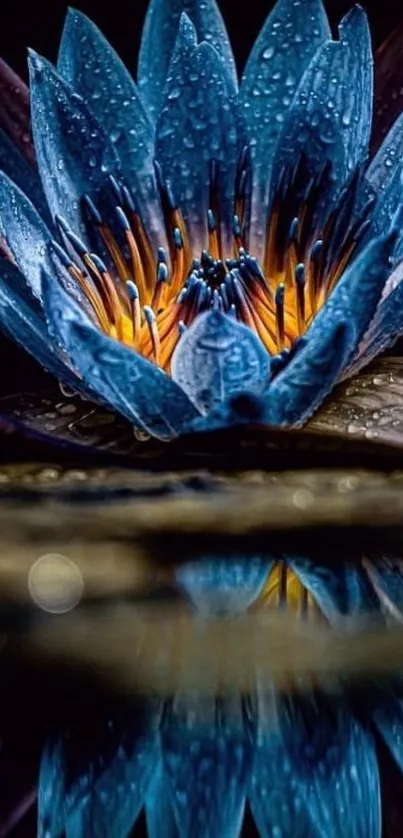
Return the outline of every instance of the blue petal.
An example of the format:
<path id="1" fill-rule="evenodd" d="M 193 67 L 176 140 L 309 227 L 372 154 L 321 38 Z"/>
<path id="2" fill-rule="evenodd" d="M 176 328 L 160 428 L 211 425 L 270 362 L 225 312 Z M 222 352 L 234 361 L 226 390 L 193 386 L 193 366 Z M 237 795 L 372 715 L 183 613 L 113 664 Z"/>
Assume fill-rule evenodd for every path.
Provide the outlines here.
<path id="1" fill-rule="evenodd" d="M 181 389 L 159 368 L 134 351 L 104 334 L 95 327 L 82 310 L 62 288 L 60 284 L 43 274 L 44 305 L 50 332 L 63 348 L 85 383 L 105 402 L 114 408 L 137 426 L 141 427 L 154 436 L 167 440 L 181 433 L 183 426 L 198 413 Z"/>
<path id="2" fill-rule="evenodd" d="M 243 613 L 258 598 L 269 576 L 274 560 L 265 558 L 261 556 L 252 556 L 235 558 L 218 556 L 212 556 L 205 559 L 180 565 L 175 573 L 178 584 L 184 589 L 196 606 L 199 611 L 205 614 L 224 613 Z"/>
<path id="3" fill-rule="evenodd" d="M 401 114 L 388 133 L 382 144 L 367 170 L 366 175 L 367 179 L 377 192 L 385 192 L 389 187 L 396 170 L 402 171 L 403 147 L 403 114 Z"/>
<path id="4" fill-rule="evenodd" d="M 246 794 L 253 756 L 253 746 L 245 729 L 240 698 L 223 699 L 218 722 L 214 698 L 196 697 L 192 702 L 191 698 L 176 696 L 173 713 L 161 732 L 164 770 L 171 796 L 172 804 L 180 835 L 195 838 L 234 838 L 241 834 Z"/>
<path id="5" fill-rule="evenodd" d="M 342 562 L 334 566 L 319 564 L 308 558 L 296 558 L 288 560 L 304 586 L 311 592 L 315 600 L 328 620 L 335 623 L 342 616 L 364 616 L 379 611 L 379 601 L 374 592 L 364 571 L 352 563 Z"/>
<path id="6" fill-rule="evenodd" d="M 384 740 L 401 771 L 403 771 L 403 699 L 391 694 L 384 699 L 379 707 L 374 711 L 374 721 Z"/>
<path id="7" fill-rule="evenodd" d="M 378 199 L 375 205 L 368 234 L 372 236 L 382 234 L 389 229 L 396 212 L 402 203 L 403 191 L 403 164 L 402 160 L 403 146 L 403 115 L 396 121 L 375 158 L 367 173 L 367 178 L 372 186 L 379 191 Z M 395 253 L 395 264 L 403 257 L 403 234 L 401 230 Z"/>
<path id="8" fill-rule="evenodd" d="M 57 838 L 66 832 L 67 838 L 87 838 L 91 835 L 107 838 L 129 835 L 142 807 L 158 758 L 158 743 L 155 729 L 137 729 L 142 723 L 142 717 L 136 718 L 136 708 L 132 708 L 134 721 L 112 720 L 101 728 L 90 722 L 89 728 L 93 738 L 80 740 L 73 729 L 45 747 L 40 770 L 38 801 L 38 838 Z"/>
<path id="9" fill-rule="evenodd" d="M 167 75 L 182 13 L 186 13 L 193 23 L 196 29 L 198 41 L 207 41 L 214 47 L 232 78 L 235 87 L 237 83 L 236 67 L 229 40 L 222 17 L 214 0 L 150 0 L 144 27 L 139 59 L 138 82 L 140 90 L 144 95 L 152 113 L 157 117 L 160 109 Z"/>
<path id="10" fill-rule="evenodd" d="M 353 96 L 348 103 L 347 96 L 345 101 L 346 109 L 341 116 L 343 125 L 350 129 L 343 137 L 346 153 L 347 166 L 349 170 L 353 170 L 367 159 L 372 129 L 374 78 L 374 65 L 369 24 L 365 12 L 359 5 L 355 5 L 346 15 L 339 26 L 339 37 L 351 64 L 352 75 L 348 75 L 350 68 L 346 65 L 345 72 L 345 81 L 347 85 L 354 85 Z"/>
<path id="11" fill-rule="evenodd" d="M 38 790 L 38 838 L 60 838 L 63 834 L 65 826 L 65 810 L 64 806 L 65 784 L 65 775 L 63 745 L 63 741 L 59 740 L 56 742 L 45 746 L 41 760 Z"/>
<path id="12" fill-rule="evenodd" d="M 151 121 L 145 109 L 132 77 L 117 54 L 97 27 L 87 16 L 76 10 L 68 9 L 59 51 L 57 68 L 59 73 L 84 100 L 94 115 L 102 124 L 105 131 L 119 149 L 124 144 L 124 153 L 133 155 L 137 142 L 143 154 L 150 154 L 153 140 L 153 130 Z"/>
<path id="13" fill-rule="evenodd" d="M 332 389 L 341 375 L 351 354 L 351 349 L 355 342 L 355 337 L 352 325 L 341 319 L 332 324 L 329 319 L 322 332 L 317 331 L 297 353 L 284 372 L 279 375 L 269 387 L 265 396 L 266 408 L 263 421 L 270 425 L 291 426 L 298 427 L 310 418 Z"/>
<path id="14" fill-rule="evenodd" d="M 59 53 L 58 70 L 60 74 L 82 98 L 116 152 L 126 185 L 130 187 L 135 197 L 148 233 L 154 238 L 156 247 L 166 245 L 162 213 L 154 168 L 154 129 L 133 80 L 121 60 L 99 30 L 86 16 L 75 10 L 69 10 L 67 16 Z"/>
<path id="15" fill-rule="evenodd" d="M 173 197 L 180 207 L 189 226 L 189 232 L 194 251 L 198 252 L 207 246 L 208 240 L 207 212 L 210 207 L 210 189 L 213 185 L 217 203 L 223 251 L 232 245 L 232 238 L 235 192 L 235 181 L 243 141 L 236 97 L 228 82 L 226 71 L 213 47 L 205 43 L 195 47 L 193 35 L 194 30 L 187 18 L 183 16 L 172 62 L 170 67 L 161 110 L 157 125 L 156 144 L 156 157 L 161 167 L 164 180 L 171 186 Z M 214 185 L 212 181 L 212 167 L 215 164 Z"/>
<path id="16" fill-rule="evenodd" d="M 366 561 L 366 571 L 370 579 L 371 583 L 379 598 L 380 608 L 384 614 L 401 621 L 401 616 L 403 613 L 403 563 L 401 559 L 392 557 L 377 557 L 373 562 Z"/>
<path id="17" fill-rule="evenodd" d="M 0 128 L 0 169 L 23 191 L 47 224 L 51 223 L 49 212 L 39 177 L 31 165 L 5 133 Z"/>
<path id="18" fill-rule="evenodd" d="M 115 148 L 84 102 L 57 73 L 50 63 L 31 52 L 29 64 L 30 72 L 32 126 L 37 159 L 43 187 L 52 216 L 59 214 L 65 218 L 73 230 L 84 235 L 86 231 L 80 203 L 83 195 L 87 194 L 96 202 L 104 194 L 108 173 L 119 175 L 120 171 Z"/>
<path id="19" fill-rule="evenodd" d="M 367 157 L 371 125 L 370 117 L 372 105 L 372 58 L 370 38 L 366 15 L 358 5 L 345 18 L 339 28 L 340 42 L 328 41 L 318 50 L 300 84 L 293 105 L 289 110 L 279 142 L 275 165 L 274 185 L 283 166 L 294 167 L 295 161 L 301 153 L 305 153 L 311 177 L 319 177 L 327 163 L 331 164 L 332 187 L 328 189 L 326 200 L 329 206 L 333 195 L 340 192 L 352 171 Z"/>
<path id="20" fill-rule="evenodd" d="M 375 312 L 390 271 L 390 257 L 396 238 L 396 232 L 394 228 L 389 235 L 372 241 L 358 256 L 344 274 L 326 304 L 315 318 L 305 337 L 305 343 L 288 366 L 269 386 L 266 397 L 267 408 L 266 421 L 276 424 L 299 425 L 309 418 L 319 406 L 353 358 L 360 342 Z"/>
<path id="21" fill-rule="evenodd" d="M 269 189 L 270 171 L 274 152 L 283 124 L 305 71 L 320 45 L 332 36 L 321 0 L 279 0 L 268 17 L 250 55 L 242 80 L 240 94 L 248 127 L 253 165 L 253 191 L 252 196 L 250 249 L 258 258 L 262 257 L 266 232 L 265 225 Z"/>
<path id="22" fill-rule="evenodd" d="M 180 838 L 180 836 L 174 816 L 172 805 L 172 798 L 168 784 L 164 774 L 162 762 L 159 767 L 154 773 L 153 780 L 146 796 L 145 806 L 147 825 L 147 832 L 148 838 Z"/>
<path id="23" fill-rule="evenodd" d="M 239 323 L 233 318 L 216 311 L 211 311 L 199 315 L 191 326 L 183 333 L 172 359 L 172 376 L 201 412 L 206 413 L 229 397 L 246 390 L 255 393 L 263 392 L 269 379 L 269 356 L 259 338 L 247 327 Z"/>
<path id="24" fill-rule="evenodd" d="M 53 255 L 49 245 L 51 238 L 50 232 L 36 210 L 25 195 L 0 171 L 0 232 L 5 239 L 17 264 L 25 278 L 27 285 L 38 300 L 42 303 L 42 283 L 41 272 L 44 267 L 49 274 L 56 274 L 63 285 L 86 310 L 89 304 L 77 283 L 72 279 L 59 260 Z"/>
<path id="25" fill-rule="evenodd" d="M 51 238 L 50 232 L 34 207 L 23 192 L 4 174 L 0 171 L 0 232 L 6 241 L 14 257 L 16 263 L 27 280 L 33 293 L 37 298 L 41 300 L 41 270 L 45 266 L 52 271 L 52 264 L 48 255 L 47 244 Z"/>
<path id="26" fill-rule="evenodd" d="M 340 377 L 351 354 L 351 348 L 355 343 L 355 336 L 352 326 L 342 319 L 335 323 L 327 324 L 325 332 L 317 335 L 317 340 L 308 342 L 301 340 L 300 347 L 284 372 L 280 373 L 269 386 L 263 396 L 254 396 L 247 392 L 231 398 L 214 409 L 204 418 L 196 418 L 185 431 L 203 432 L 246 423 L 299 427 L 311 416 L 324 400 Z"/>
<path id="27" fill-rule="evenodd" d="M 278 730 L 273 730 L 273 707 L 268 722 L 261 722 L 249 796 L 253 813 L 261 838 L 272 838 L 277 834 L 283 838 L 381 838 L 380 790 L 379 775 L 375 748 L 371 736 L 353 720 L 349 718 L 348 711 L 315 706 L 314 700 L 290 700 L 277 706 L 279 725 Z"/>
<path id="28" fill-rule="evenodd" d="M 392 347 L 403 334 L 403 282 L 401 277 L 397 285 L 385 297 L 380 304 L 368 329 L 348 370 L 348 376 L 357 374 L 360 370 L 388 348 Z"/>
<path id="29" fill-rule="evenodd" d="M 34 298 L 30 296 L 29 291 L 26 287 L 26 281 L 16 266 L 6 260 L 0 259 L 0 325 L 3 330 L 41 363 L 44 368 L 71 386 L 77 388 L 76 377 L 68 368 L 53 346 L 49 335 L 42 311 Z"/>

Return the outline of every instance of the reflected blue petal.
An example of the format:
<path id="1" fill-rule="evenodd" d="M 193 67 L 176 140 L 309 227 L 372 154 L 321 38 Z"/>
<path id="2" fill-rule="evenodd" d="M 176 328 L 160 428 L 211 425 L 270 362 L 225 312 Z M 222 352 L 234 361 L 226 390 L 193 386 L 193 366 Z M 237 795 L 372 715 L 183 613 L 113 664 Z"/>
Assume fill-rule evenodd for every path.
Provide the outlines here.
<path id="1" fill-rule="evenodd" d="M 206 413 L 212 408 L 231 396 L 246 390 L 257 393 L 264 391 L 269 378 L 269 355 L 260 340 L 249 328 L 218 311 L 210 311 L 199 315 L 191 326 L 183 333 L 172 359 L 172 376 L 201 412 Z"/>
<path id="2" fill-rule="evenodd" d="M 85 235 L 85 226 L 80 202 L 84 194 L 88 194 L 96 202 L 104 192 L 109 172 L 119 177 L 120 169 L 115 148 L 80 96 L 60 77 L 50 63 L 31 52 L 29 64 L 30 72 L 32 127 L 37 159 L 43 187 L 52 216 L 61 214 L 76 232 Z"/>
<path id="3" fill-rule="evenodd" d="M 220 713 L 216 713 L 216 699 L 199 697 L 192 698 L 186 696 L 175 698 L 173 711 L 161 732 L 163 763 L 180 837 L 206 838 L 235 838 L 241 834 L 243 815 L 253 756 L 253 745 L 245 729 L 240 697 L 226 698 L 220 703 Z"/>
<path id="4" fill-rule="evenodd" d="M 207 41 L 214 47 L 232 77 L 234 86 L 237 82 L 236 67 L 224 22 L 215 0 L 150 0 L 143 31 L 139 60 L 138 82 L 141 93 L 145 96 L 147 103 L 155 117 L 158 116 L 163 96 L 165 83 L 182 13 L 187 14 L 195 26 L 198 42 Z"/>
<path id="5" fill-rule="evenodd" d="M 282 838 L 381 838 L 380 789 L 378 767 L 374 744 L 371 736 L 343 711 L 315 707 L 315 702 L 309 699 L 305 702 L 290 699 L 278 704 L 278 727 L 271 716 L 260 726 L 257 749 L 249 795 L 253 814 L 262 838 L 272 838 L 278 835 Z"/>
<path id="6" fill-rule="evenodd" d="M 107 838 L 114 836 L 124 838 L 129 835 L 144 803 L 145 797 L 158 760 L 158 742 L 156 729 L 151 722 L 144 730 L 140 729 L 143 720 L 134 706 L 131 721 L 126 718 L 123 723 L 113 719 L 100 728 L 97 723 L 89 722 L 86 727 L 90 735 L 88 739 L 74 729 L 69 730 L 57 739 L 47 744 L 41 761 L 38 798 L 38 838 L 57 838 L 65 833 L 67 838 L 87 838 L 91 835 Z"/>
<path id="7" fill-rule="evenodd" d="M 289 559 L 290 564 L 302 583 L 312 594 L 326 618 L 332 622 L 336 622 L 342 616 L 357 616 L 364 617 L 379 611 L 379 601 L 362 567 L 358 567 L 352 562 L 339 562 L 335 565 L 319 563 L 307 558 L 299 558 Z"/>
<path id="8" fill-rule="evenodd" d="M 47 224 L 51 223 L 49 212 L 39 177 L 32 166 L 28 162 L 15 145 L 4 132 L 1 128 L 0 131 L 0 168 L 26 195 L 30 201 Z"/>
<path id="9" fill-rule="evenodd" d="M 172 797 L 170 789 L 165 776 L 162 763 L 154 773 L 153 779 L 146 796 L 145 806 L 147 825 L 147 832 L 148 838 L 180 838 L 180 834 L 175 820 L 172 805 Z"/>
<path id="10" fill-rule="evenodd" d="M 403 613 L 403 564 L 401 559 L 393 556 L 376 557 L 373 561 L 365 561 L 365 568 L 374 589 L 379 599 L 380 607 L 385 615 L 391 617 L 400 621 Z"/>
<path id="11" fill-rule="evenodd" d="M 280 0 L 269 15 L 253 48 L 243 76 L 240 93 L 248 128 L 253 166 L 253 191 L 252 195 L 250 248 L 257 258 L 262 258 L 266 233 L 267 206 L 269 190 L 270 172 L 275 148 L 284 122 L 304 73 L 320 45 L 332 36 L 321 0 L 303 0 L 297 3 L 293 0 Z"/>
<path id="12" fill-rule="evenodd" d="M 367 155 L 371 128 L 372 90 L 372 58 L 370 37 L 366 15 L 357 5 L 346 17 L 339 27 L 340 42 L 328 41 L 318 50 L 300 84 L 293 105 L 289 110 L 280 139 L 276 158 L 274 183 L 283 166 L 294 166 L 296 158 L 303 152 L 306 156 L 310 175 L 318 178 L 326 165 L 331 164 L 332 183 L 327 190 L 326 203 L 328 208 L 332 197 L 340 191 L 355 168 L 364 161 Z"/>
<path id="13" fill-rule="evenodd" d="M 34 295 L 41 300 L 41 269 L 46 266 L 48 270 L 53 270 L 47 248 L 47 244 L 51 238 L 50 232 L 37 211 L 26 196 L 4 173 L 0 172 L 0 232 L 6 241 L 12 253 L 16 263 L 25 277 Z"/>
<path id="14" fill-rule="evenodd" d="M 38 838 L 58 838 L 63 835 L 65 824 L 65 809 L 64 805 L 65 781 L 63 746 L 62 741 L 46 745 L 42 755 L 38 787 Z"/>
<path id="15" fill-rule="evenodd" d="M 381 700 L 373 715 L 374 721 L 385 742 L 401 771 L 403 771 L 403 699 L 391 694 Z"/>
<path id="16" fill-rule="evenodd" d="M 274 560 L 265 558 L 261 556 L 251 556 L 234 558 L 218 556 L 211 556 L 192 562 L 186 562 L 178 567 L 175 574 L 178 583 L 190 597 L 199 611 L 204 614 L 243 613 L 257 600 L 269 576 Z"/>
<path id="17" fill-rule="evenodd" d="M 197 413 L 185 394 L 162 370 L 131 349 L 107 336 L 97 329 L 71 297 L 62 289 L 61 285 L 43 274 L 44 305 L 50 331 L 55 341 L 60 343 L 83 380 L 102 400 L 118 411 L 137 426 L 159 438 L 168 440 L 180 433 L 185 423 L 189 422 Z"/>
<path id="18" fill-rule="evenodd" d="M 192 28 L 188 19 L 183 17 L 165 89 L 161 112 L 157 123 L 156 144 L 156 156 L 162 170 L 163 179 L 171 186 L 174 201 L 179 205 L 189 226 L 189 235 L 195 252 L 199 252 L 208 245 L 207 212 L 211 205 L 210 187 L 213 188 L 217 203 L 222 242 L 224 253 L 232 245 L 235 190 L 235 182 L 242 145 L 237 100 L 228 82 L 227 73 L 213 47 L 206 43 L 196 46 L 192 40 Z M 211 169 L 214 164 L 214 177 Z"/>

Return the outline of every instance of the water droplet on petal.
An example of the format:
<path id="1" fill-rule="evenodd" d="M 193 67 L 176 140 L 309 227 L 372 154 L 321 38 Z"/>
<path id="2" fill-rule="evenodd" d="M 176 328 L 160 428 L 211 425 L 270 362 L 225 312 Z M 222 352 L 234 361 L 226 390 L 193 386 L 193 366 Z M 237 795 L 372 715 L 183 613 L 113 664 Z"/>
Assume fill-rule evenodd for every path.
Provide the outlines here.
<path id="1" fill-rule="evenodd" d="M 272 58 L 275 52 L 275 48 L 272 46 L 267 47 L 262 54 L 262 58 L 265 60 L 268 60 Z"/>

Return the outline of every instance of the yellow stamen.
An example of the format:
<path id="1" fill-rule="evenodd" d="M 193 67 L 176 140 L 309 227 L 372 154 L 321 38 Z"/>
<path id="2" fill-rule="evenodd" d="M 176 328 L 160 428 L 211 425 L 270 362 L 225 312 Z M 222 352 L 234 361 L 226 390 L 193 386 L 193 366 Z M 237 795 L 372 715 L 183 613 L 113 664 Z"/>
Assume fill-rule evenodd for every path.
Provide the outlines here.
<path id="1" fill-rule="evenodd" d="M 161 346 L 160 341 L 160 337 L 158 328 L 155 316 L 153 311 L 150 307 L 146 306 L 144 308 L 145 320 L 148 327 L 151 339 L 153 357 L 156 364 L 160 363 Z"/>
<path id="2" fill-rule="evenodd" d="M 67 270 L 78 284 L 84 293 L 92 307 L 99 321 L 102 330 L 107 333 L 109 332 L 109 323 L 107 314 L 101 298 L 97 290 L 92 285 L 91 281 L 77 266 L 72 264 Z"/>

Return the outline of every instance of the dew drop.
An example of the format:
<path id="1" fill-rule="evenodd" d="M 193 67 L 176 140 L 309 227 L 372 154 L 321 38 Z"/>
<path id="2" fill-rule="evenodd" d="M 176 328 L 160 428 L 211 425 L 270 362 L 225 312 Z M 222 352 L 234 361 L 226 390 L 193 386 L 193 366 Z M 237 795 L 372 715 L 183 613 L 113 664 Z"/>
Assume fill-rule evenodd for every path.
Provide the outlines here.
<path id="1" fill-rule="evenodd" d="M 172 88 L 168 95 L 168 99 L 171 100 L 176 100 L 180 97 L 181 93 L 180 89 L 177 87 L 173 88 Z"/>
<path id="2" fill-rule="evenodd" d="M 265 60 L 268 60 L 272 58 L 275 52 L 275 48 L 272 46 L 267 47 L 262 54 L 262 58 Z"/>

